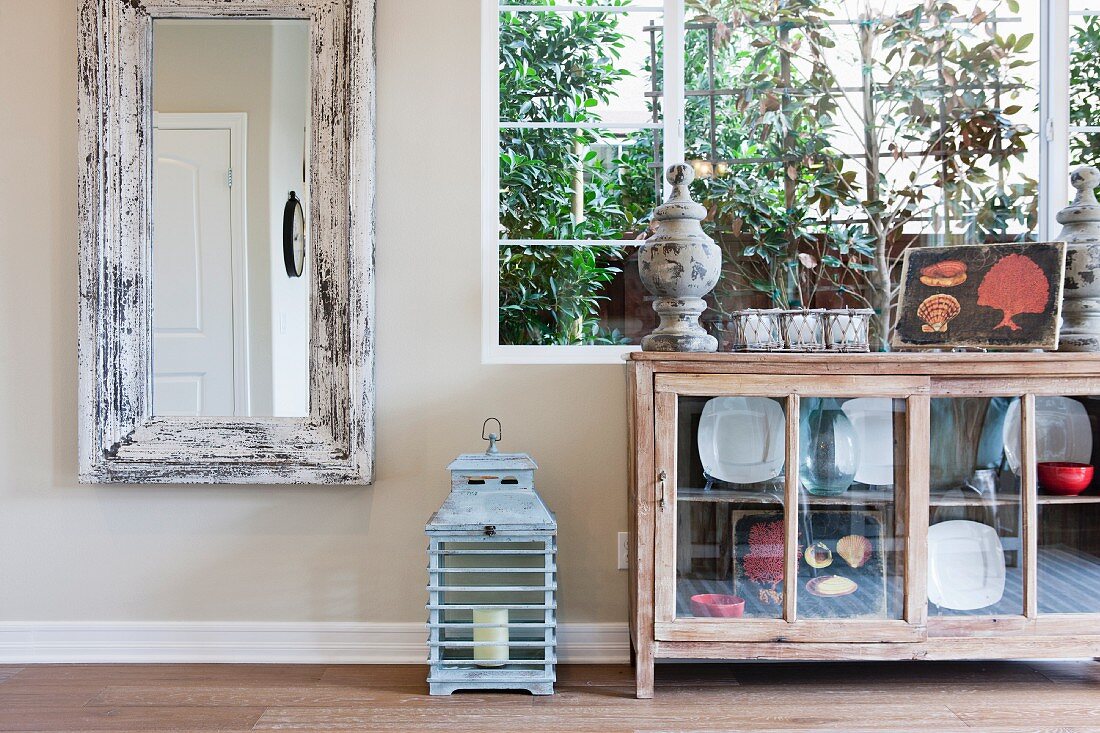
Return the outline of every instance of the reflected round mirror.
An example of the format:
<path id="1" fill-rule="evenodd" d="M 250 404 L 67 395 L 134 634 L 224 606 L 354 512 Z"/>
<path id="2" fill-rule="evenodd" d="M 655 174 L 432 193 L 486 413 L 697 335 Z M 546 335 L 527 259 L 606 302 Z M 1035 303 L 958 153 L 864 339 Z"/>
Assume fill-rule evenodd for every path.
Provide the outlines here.
<path id="1" fill-rule="evenodd" d="M 287 275 L 292 278 L 301 277 L 304 271 L 305 259 L 305 218 L 301 203 L 295 192 L 291 190 L 287 203 L 284 208 L 283 221 L 283 257 Z"/>

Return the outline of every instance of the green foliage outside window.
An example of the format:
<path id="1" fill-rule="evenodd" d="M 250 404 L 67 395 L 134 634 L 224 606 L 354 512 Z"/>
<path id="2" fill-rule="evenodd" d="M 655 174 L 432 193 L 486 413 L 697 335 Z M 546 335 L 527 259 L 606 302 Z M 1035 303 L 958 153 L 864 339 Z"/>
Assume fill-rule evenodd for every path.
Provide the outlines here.
<path id="1" fill-rule="evenodd" d="M 597 150 L 607 142 L 593 131 L 581 129 L 502 129 L 500 143 L 500 223 L 506 239 L 621 240 L 631 229 L 640 206 L 624 205 L 623 166 L 618 154 L 607 161 Z M 619 20 L 614 13 L 524 13 L 501 13 L 500 120 L 505 121 L 560 121 L 592 123 L 601 121 L 596 107 L 613 99 L 615 84 L 630 74 L 620 60 L 626 37 L 618 30 Z M 620 272 L 621 248 L 572 246 L 507 246 L 502 242 L 500 258 L 500 343 L 546 345 L 623 343 L 621 334 L 602 328 L 598 317 L 603 288 Z"/>
<path id="2" fill-rule="evenodd" d="M 707 165 L 693 192 L 709 209 L 706 225 L 725 248 L 726 271 L 716 294 L 716 309 L 743 307 L 753 292 L 775 306 L 810 305 L 822 292 L 847 304 L 875 307 L 878 344 L 884 346 L 890 329 L 901 252 L 914 245 L 1005 240 L 1033 227 L 1036 185 L 1016 171 L 1033 132 L 1018 122 L 1027 90 L 1022 75 L 1032 34 L 989 33 L 993 13 L 1019 10 L 1015 0 L 989 0 L 965 17 L 952 1 L 916 0 L 903 12 L 887 16 L 865 15 L 852 25 L 829 24 L 842 0 L 690 0 L 685 60 L 687 89 L 737 90 L 714 98 L 714 126 L 711 122 L 711 97 L 689 95 L 685 115 L 687 156 Z M 616 142 L 612 157 L 596 153 L 606 142 L 590 131 L 505 129 L 501 136 L 501 223 L 506 239 L 616 239 L 644 228 L 655 198 L 652 131 L 644 130 Z M 616 83 L 636 70 L 623 69 L 620 52 L 626 42 L 615 13 L 501 13 L 501 120 L 600 121 L 595 109 L 612 99 Z M 602 289 L 617 273 L 622 247 L 583 252 L 574 247 L 501 247 L 501 344 L 621 343 L 623 337 L 600 328 L 598 315 Z M 855 34 L 858 58 L 840 59 L 837 52 L 840 33 Z M 855 68 L 862 92 L 842 94 L 838 71 Z M 918 231 L 940 233 L 938 238 L 913 234 Z"/>
<path id="3" fill-rule="evenodd" d="M 1074 29 L 1070 58 L 1070 121 L 1071 125 L 1090 126 L 1100 125 L 1100 68 L 1097 64 L 1100 52 L 1100 16 L 1084 16 Z M 1079 133 L 1070 138 L 1071 165 L 1100 165 L 1100 133 Z"/>

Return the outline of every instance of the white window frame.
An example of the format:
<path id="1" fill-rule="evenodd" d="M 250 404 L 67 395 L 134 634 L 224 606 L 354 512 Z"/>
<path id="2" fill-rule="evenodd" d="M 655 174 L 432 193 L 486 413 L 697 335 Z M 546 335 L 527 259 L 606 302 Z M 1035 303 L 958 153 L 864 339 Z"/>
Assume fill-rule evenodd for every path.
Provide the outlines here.
<path id="1" fill-rule="evenodd" d="M 482 300 L 482 362 L 488 364 L 620 364 L 625 354 L 639 350 L 640 346 L 569 345 L 501 345 L 499 341 L 499 249 L 504 240 L 499 240 L 499 69 L 499 12 L 547 12 L 548 6 L 506 6 L 495 0 L 482 0 Z M 1069 126 L 1069 84 L 1070 0 L 1042 0 L 1040 14 L 1040 119 L 1044 128 L 1038 132 L 1040 164 L 1037 236 L 1040 241 L 1049 241 L 1061 230 L 1054 217 L 1069 198 L 1069 140 L 1071 133 L 1100 130 Z M 560 12 L 663 12 L 663 41 L 664 47 L 662 128 L 663 142 L 662 168 L 684 159 L 684 121 L 685 93 L 684 78 L 685 12 L 683 0 L 639 0 L 636 6 L 549 5 L 549 9 Z M 509 244 L 539 246 L 571 244 L 624 246 L 623 241 L 531 240 L 506 240 Z M 542 123 L 525 123 L 522 127 L 598 127 L 602 129 L 631 129 L 649 125 Z M 1100 14 L 1100 0 L 1096 2 L 1095 14 Z M 1093 13 L 1077 10 L 1072 15 Z"/>

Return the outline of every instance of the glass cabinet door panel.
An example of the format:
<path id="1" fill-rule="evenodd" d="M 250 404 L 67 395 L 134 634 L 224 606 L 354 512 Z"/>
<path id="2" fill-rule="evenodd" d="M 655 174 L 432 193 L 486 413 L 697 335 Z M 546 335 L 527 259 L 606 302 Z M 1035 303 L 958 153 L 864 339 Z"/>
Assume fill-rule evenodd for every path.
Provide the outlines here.
<path id="1" fill-rule="evenodd" d="M 786 469 L 786 400 L 766 397 L 680 397 L 678 405 L 677 448 L 677 498 L 676 617 L 782 618 L 784 585 L 784 492 Z"/>
<path id="2" fill-rule="evenodd" d="M 797 618 L 878 619 L 900 619 L 903 615 L 904 587 L 904 515 L 906 491 L 906 400 L 886 398 L 803 398 L 800 402 L 799 427 L 799 493 Z"/>
<path id="3" fill-rule="evenodd" d="M 1020 462 L 1021 429 L 1020 400 L 1014 397 L 933 398 L 930 402 L 930 450 L 929 454 L 930 508 L 928 543 L 928 616 L 986 616 L 1023 614 L 1023 558 Z"/>
<path id="4" fill-rule="evenodd" d="M 1035 396 L 1035 415 L 1038 504 L 1037 600 L 1039 613 L 1100 613 L 1100 487 L 1092 476 L 1097 454 L 1093 434 L 1100 412 L 1100 399 L 1092 397 Z"/>

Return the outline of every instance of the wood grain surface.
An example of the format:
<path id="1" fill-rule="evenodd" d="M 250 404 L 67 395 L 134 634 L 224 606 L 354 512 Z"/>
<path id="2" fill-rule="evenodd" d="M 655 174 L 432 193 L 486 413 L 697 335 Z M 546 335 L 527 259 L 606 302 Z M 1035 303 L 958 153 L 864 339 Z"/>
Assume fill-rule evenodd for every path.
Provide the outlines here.
<path id="1" fill-rule="evenodd" d="M 555 696 L 535 698 L 526 693 L 463 693 L 435 698 L 427 696 L 426 666 L 187 665 L 0 666 L 0 731 L 243 731 L 247 730 L 470 731 L 722 731 L 890 730 L 907 731 L 1051 731 L 1100 733 L 1100 664 L 1093 662 L 956 662 L 862 663 L 687 664 L 657 666 L 655 700 L 636 700 L 633 673 L 629 666 L 562 666 Z"/>

